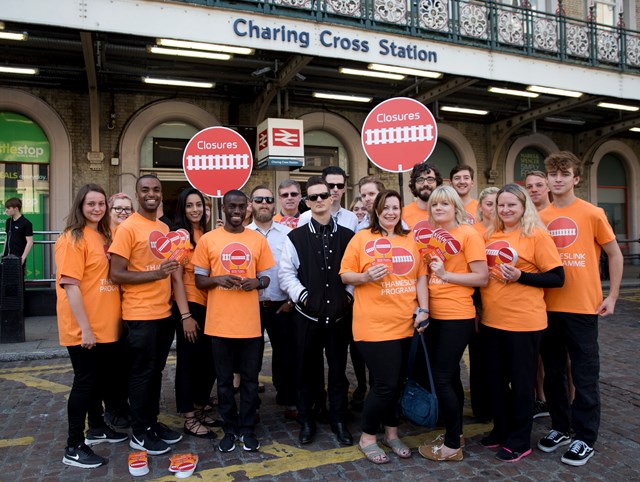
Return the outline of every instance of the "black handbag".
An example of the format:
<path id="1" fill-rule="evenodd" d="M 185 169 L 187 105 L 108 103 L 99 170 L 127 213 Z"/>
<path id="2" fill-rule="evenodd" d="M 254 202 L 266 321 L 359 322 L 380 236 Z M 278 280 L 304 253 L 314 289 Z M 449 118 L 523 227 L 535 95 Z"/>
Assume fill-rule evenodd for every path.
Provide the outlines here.
<path id="1" fill-rule="evenodd" d="M 404 417 L 416 425 L 427 427 L 435 427 L 438 420 L 438 400 L 435 392 L 433 378 L 426 346 L 423 334 L 416 330 L 414 333 L 409 354 L 407 373 L 407 377 L 401 398 L 400 403 L 401 412 Z M 414 361 L 417 353 L 419 340 L 423 348 L 426 361 L 431 391 L 427 390 L 412 379 Z"/>

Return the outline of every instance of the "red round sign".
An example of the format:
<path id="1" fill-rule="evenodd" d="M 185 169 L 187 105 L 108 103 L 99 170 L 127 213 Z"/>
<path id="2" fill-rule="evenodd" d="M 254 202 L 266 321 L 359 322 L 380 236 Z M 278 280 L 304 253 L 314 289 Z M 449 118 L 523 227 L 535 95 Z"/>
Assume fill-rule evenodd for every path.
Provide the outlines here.
<path id="1" fill-rule="evenodd" d="M 435 119 L 431 112 L 422 103 L 410 98 L 400 97 L 386 100 L 375 107 L 365 119 L 362 130 L 362 143 L 364 151 L 374 164 L 381 169 L 392 172 L 403 172 L 411 170 L 415 164 L 421 163 L 429 158 L 435 147 L 437 139 L 437 127 Z"/>
<path id="2" fill-rule="evenodd" d="M 186 146 L 183 156 L 183 168 L 186 176 L 191 185 L 203 193 L 213 197 L 223 197 L 228 190 L 241 189 L 246 183 L 251 175 L 253 164 L 251 149 L 243 137 L 234 130 L 224 127 L 215 126 L 207 128 L 195 134 Z"/>
<path id="3" fill-rule="evenodd" d="M 572 245 L 576 241 L 578 234 L 578 228 L 576 223 L 571 218 L 565 217 L 558 217 L 553 220 L 547 225 L 547 229 L 552 237 L 557 248 L 566 248 Z"/>

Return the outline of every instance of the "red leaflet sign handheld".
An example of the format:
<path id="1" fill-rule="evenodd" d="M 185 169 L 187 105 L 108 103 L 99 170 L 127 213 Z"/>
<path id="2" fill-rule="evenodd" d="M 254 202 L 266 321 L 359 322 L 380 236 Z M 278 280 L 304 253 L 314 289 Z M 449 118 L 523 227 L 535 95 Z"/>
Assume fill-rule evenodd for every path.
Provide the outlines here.
<path id="1" fill-rule="evenodd" d="M 403 172 L 411 170 L 415 164 L 425 161 L 433 153 L 437 140 L 437 127 L 434 116 L 423 104 L 413 99 L 401 97 L 387 100 L 376 106 L 369 114 L 365 120 L 362 130 L 362 143 L 364 151 L 374 164 L 385 171 L 396 172 Z"/>
<path id="2" fill-rule="evenodd" d="M 223 197 L 226 192 L 233 189 L 241 189 L 247 182 L 252 172 L 253 162 L 251 151 L 249 146 L 242 136 L 232 129 L 217 126 L 207 128 L 197 133 L 188 143 L 183 154 L 183 168 L 188 181 L 195 188 L 203 193 L 213 197 Z"/>

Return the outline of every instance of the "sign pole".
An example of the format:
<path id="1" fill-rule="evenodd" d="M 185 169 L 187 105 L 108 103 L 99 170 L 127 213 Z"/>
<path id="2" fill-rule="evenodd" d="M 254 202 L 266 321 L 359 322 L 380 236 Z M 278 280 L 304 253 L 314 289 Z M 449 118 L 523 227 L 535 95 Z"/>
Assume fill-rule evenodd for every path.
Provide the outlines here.
<path id="1" fill-rule="evenodd" d="M 404 204 L 404 189 L 403 172 L 401 171 L 402 172 L 398 172 L 399 192 L 401 198 L 402 199 Z"/>

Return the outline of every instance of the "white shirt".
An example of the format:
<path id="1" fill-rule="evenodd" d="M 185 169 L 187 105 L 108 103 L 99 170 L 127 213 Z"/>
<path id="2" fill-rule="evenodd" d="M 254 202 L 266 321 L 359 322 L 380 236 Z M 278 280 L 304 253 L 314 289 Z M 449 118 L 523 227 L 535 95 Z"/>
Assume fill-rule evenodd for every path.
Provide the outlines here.
<path id="1" fill-rule="evenodd" d="M 268 287 L 259 291 L 259 301 L 283 301 L 288 299 L 288 294 L 281 289 L 278 274 L 282 251 L 287 235 L 292 229 L 282 224 L 273 221 L 271 226 L 266 232 L 260 228 L 253 222 L 246 227 L 265 236 L 269 245 L 275 261 L 275 266 L 258 274 L 270 277 L 270 283 Z"/>
<path id="2" fill-rule="evenodd" d="M 351 230 L 356 233 L 358 225 L 358 219 L 356 215 L 352 212 L 342 207 L 335 213 L 332 213 L 332 217 L 334 221 L 339 225 Z M 300 215 L 298 223 L 298 227 L 308 224 L 311 218 L 311 210 L 308 210 Z"/>

